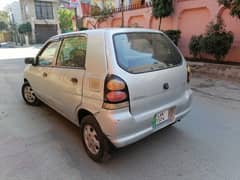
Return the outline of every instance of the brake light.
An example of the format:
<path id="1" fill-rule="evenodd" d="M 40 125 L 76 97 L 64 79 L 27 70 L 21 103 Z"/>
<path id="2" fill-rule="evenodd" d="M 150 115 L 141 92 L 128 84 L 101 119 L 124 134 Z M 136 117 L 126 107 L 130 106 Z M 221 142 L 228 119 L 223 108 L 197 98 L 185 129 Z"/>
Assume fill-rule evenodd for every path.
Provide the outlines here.
<path id="1" fill-rule="evenodd" d="M 115 75 L 108 75 L 105 80 L 104 93 L 104 99 L 103 108 L 108 109 L 112 109 L 110 110 L 117 109 L 127 107 L 129 106 L 129 95 L 127 86 L 125 82 L 119 77 Z"/>
<path id="2" fill-rule="evenodd" d="M 191 77 L 191 70 L 190 65 L 187 65 L 187 83 L 190 83 Z"/>
<path id="3" fill-rule="evenodd" d="M 116 102 L 120 102 L 126 99 L 127 97 L 126 93 L 121 91 L 114 91 L 112 92 L 108 92 L 106 96 L 108 101 L 110 102 L 114 102 L 112 103 Z"/>

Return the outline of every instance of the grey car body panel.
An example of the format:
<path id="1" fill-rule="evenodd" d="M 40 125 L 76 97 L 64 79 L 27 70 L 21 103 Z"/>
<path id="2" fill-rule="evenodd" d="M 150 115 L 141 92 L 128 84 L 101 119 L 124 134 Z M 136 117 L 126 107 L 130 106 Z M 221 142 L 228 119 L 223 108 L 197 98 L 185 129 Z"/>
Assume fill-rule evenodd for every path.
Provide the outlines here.
<path id="1" fill-rule="evenodd" d="M 79 36 L 87 36 L 87 49 L 85 69 L 74 70 L 69 74 L 68 69 L 60 70 L 62 69 L 55 70 L 53 66 L 53 73 L 59 73 L 62 75 L 54 76 L 51 83 L 55 82 L 62 83 L 52 91 L 43 92 L 42 88 L 46 86 L 46 82 L 41 82 L 42 80 L 38 80 L 33 76 L 41 75 L 41 69 L 38 69 L 38 66 L 27 66 L 23 77 L 28 80 L 36 93 L 41 99 L 70 120 L 77 125 L 79 125 L 78 112 L 83 109 L 88 111 L 94 115 L 104 133 L 113 144 L 117 147 L 122 147 L 132 143 L 175 122 L 170 120 L 165 121 L 155 128 L 151 124 L 153 116 L 157 113 L 175 107 L 176 109 L 176 121 L 182 118 L 191 110 L 192 92 L 186 80 L 187 76 L 187 71 L 186 62 L 182 56 L 182 64 L 178 66 L 162 70 L 137 74 L 132 74 L 124 70 L 119 66 L 116 58 L 113 40 L 113 35 L 118 33 L 137 32 L 163 33 L 155 30 L 132 28 L 117 28 L 115 29 L 102 29 L 63 34 L 52 37 L 46 44 L 53 41 L 60 41 L 65 38 Z M 128 86 L 130 103 L 129 107 L 115 110 L 107 110 L 102 107 L 103 104 L 104 86 L 105 79 L 108 74 L 113 74 L 122 78 Z M 79 76 L 79 87 L 72 87 L 62 80 L 71 78 L 73 76 Z M 45 93 L 52 93 L 56 93 L 51 96 L 54 100 L 49 99 Z M 163 87 L 164 83 L 169 83 L 169 89 L 165 90 Z M 56 98 L 61 97 L 61 103 L 57 104 Z M 37 84 L 41 83 L 41 89 Z M 65 106 L 59 106 L 62 102 Z M 64 108 L 66 106 L 69 108 Z"/>

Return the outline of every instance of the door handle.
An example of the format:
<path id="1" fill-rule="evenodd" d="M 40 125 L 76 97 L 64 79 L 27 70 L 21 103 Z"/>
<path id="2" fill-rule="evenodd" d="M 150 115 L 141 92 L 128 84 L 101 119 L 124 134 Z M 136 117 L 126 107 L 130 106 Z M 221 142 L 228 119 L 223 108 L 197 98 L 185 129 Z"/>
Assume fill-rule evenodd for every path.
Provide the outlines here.
<path id="1" fill-rule="evenodd" d="M 78 83 L 78 79 L 76 78 L 71 78 L 71 82 L 75 84 Z"/>
<path id="2" fill-rule="evenodd" d="M 43 74 L 43 77 L 47 77 L 48 75 L 45 71 Z"/>

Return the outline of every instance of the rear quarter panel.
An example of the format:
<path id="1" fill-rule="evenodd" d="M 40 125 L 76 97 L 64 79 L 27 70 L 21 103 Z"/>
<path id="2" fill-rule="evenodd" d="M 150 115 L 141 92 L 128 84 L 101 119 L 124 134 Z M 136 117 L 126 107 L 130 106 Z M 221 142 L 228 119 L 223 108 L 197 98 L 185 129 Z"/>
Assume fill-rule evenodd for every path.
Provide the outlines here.
<path id="1" fill-rule="evenodd" d="M 77 108 L 79 109 L 85 109 L 89 111 L 94 114 L 100 111 L 103 103 L 104 85 L 105 78 L 107 74 L 107 69 L 106 52 L 104 32 L 102 31 L 94 31 L 88 33 L 88 40 L 86 58 L 86 66 L 85 64 L 86 70 L 85 77 L 83 83 L 83 100 L 81 106 Z"/>

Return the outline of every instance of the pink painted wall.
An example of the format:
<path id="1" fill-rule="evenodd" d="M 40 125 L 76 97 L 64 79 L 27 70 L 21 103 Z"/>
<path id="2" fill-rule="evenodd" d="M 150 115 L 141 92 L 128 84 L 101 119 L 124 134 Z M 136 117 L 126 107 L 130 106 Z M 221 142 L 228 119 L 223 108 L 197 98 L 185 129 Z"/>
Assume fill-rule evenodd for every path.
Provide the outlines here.
<path id="1" fill-rule="evenodd" d="M 223 8 L 218 5 L 217 0 L 175 0 L 174 7 L 175 11 L 171 16 L 163 19 L 161 28 L 162 30 L 173 29 L 180 29 L 182 33 L 181 38 L 179 43 L 179 47 L 182 51 L 185 56 L 190 57 L 188 46 L 190 39 L 192 35 L 198 35 L 205 32 L 206 26 L 210 21 L 215 20 L 217 15 L 221 15 L 225 22 L 226 28 L 234 33 L 234 42 L 232 48 L 229 53 L 226 57 L 226 60 L 231 61 L 236 61 L 240 62 L 240 20 L 234 18 L 229 15 L 229 10 Z M 159 21 L 152 17 L 151 12 L 151 8 L 145 8 L 141 9 L 131 10 L 124 12 L 124 26 L 136 26 L 136 24 L 141 27 L 155 29 L 157 29 Z M 121 13 L 116 13 L 113 18 L 109 18 L 106 22 L 104 22 L 98 26 L 100 27 L 120 27 L 121 23 Z M 91 28 L 90 24 L 86 22 L 86 25 Z"/>

